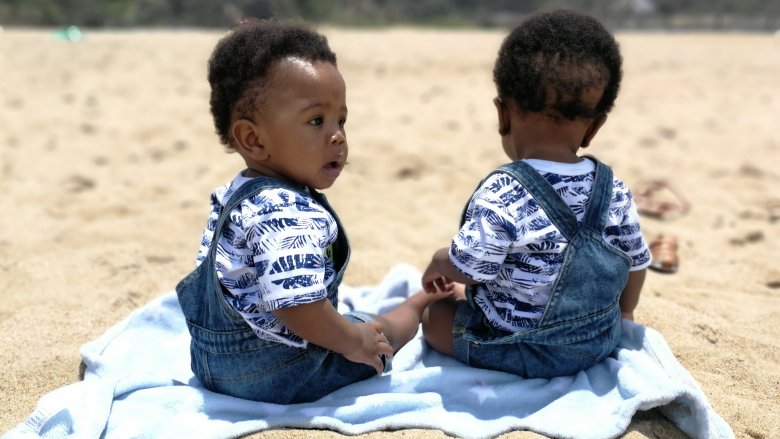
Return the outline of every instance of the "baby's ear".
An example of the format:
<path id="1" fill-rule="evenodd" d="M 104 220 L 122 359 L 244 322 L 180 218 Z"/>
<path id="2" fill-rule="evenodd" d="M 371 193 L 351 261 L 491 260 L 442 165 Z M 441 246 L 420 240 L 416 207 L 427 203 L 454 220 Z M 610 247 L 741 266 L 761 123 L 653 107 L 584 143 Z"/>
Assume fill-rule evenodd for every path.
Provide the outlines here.
<path id="1" fill-rule="evenodd" d="M 585 133 L 581 142 L 581 147 L 584 148 L 589 147 L 590 143 L 595 136 L 599 130 L 607 120 L 607 116 L 606 114 L 598 116 L 592 120 L 587 129 Z"/>
<path id="2" fill-rule="evenodd" d="M 247 119 L 238 119 L 231 124 L 231 133 L 235 148 L 242 156 L 247 155 L 258 161 L 261 161 L 267 158 L 268 153 L 261 139 L 260 128 L 255 122 Z"/>
<path id="3" fill-rule="evenodd" d="M 501 136 L 504 136 L 510 133 L 511 129 L 511 117 L 510 110 L 500 97 L 496 97 L 493 101 L 497 111 L 498 125 L 498 131 Z"/>

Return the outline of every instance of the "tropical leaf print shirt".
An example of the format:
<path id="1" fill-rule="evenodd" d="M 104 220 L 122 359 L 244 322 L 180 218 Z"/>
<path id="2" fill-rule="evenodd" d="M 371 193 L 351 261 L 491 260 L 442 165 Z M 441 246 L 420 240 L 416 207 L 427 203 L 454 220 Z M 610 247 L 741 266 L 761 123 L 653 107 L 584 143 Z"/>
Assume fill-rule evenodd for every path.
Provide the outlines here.
<path id="1" fill-rule="evenodd" d="M 218 278 L 230 294 L 224 297 L 232 307 L 237 310 L 259 337 L 297 347 L 305 347 L 307 342 L 290 331 L 272 314 L 272 310 L 313 302 L 327 297 L 327 288 L 334 278 L 334 267 L 330 249 L 338 234 L 337 223 L 329 212 L 312 198 L 287 189 L 277 188 L 265 190 L 244 200 L 231 212 L 218 244 L 215 261 Z M 233 192 L 249 179 L 239 174 L 233 181 L 215 190 L 211 196 L 212 211 L 203 234 L 196 264 L 200 264 L 207 256 L 219 214 Z"/>
<path id="2" fill-rule="evenodd" d="M 479 282 L 474 297 L 474 303 L 482 309 L 490 323 L 496 328 L 511 332 L 538 326 L 563 263 L 564 251 L 569 243 L 552 223 L 540 206 L 518 181 L 504 173 L 496 173 L 486 179 L 475 192 L 466 208 L 464 224 L 450 246 L 449 257 L 454 266 L 466 276 Z M 613 179 L 614 187 L 608 217 L 603 236 L 607 242 L 628 254 L 632 260 L 631 271 L 642 269 L 650 264 L 650 252 L 640 230 L 639 217 L 630 192 L 621 180 Z M 579 222 L 583 220 L 595 173 L 595 164 L 587 159 L 571 164 L 529 159 L 527 163 L 536 169 L 552 186 L 574 212 Z"/>

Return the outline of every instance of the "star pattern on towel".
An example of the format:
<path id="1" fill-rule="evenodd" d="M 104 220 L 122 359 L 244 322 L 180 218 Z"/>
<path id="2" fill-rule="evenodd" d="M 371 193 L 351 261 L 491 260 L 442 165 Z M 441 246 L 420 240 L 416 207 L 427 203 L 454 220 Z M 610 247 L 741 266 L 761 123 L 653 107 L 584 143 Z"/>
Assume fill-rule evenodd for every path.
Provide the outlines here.
<path id="1" fill-rule="evenodd" d="M 478 398 L 480 404 L 483 404 L 486 399 L 490 398 L 498 398 L 497 394 L 495 393 L 494 386 L 485 384 L 484 381 L 480 380 L 477 385 L 470 387 L 469 391 L 474 393 Z"/>

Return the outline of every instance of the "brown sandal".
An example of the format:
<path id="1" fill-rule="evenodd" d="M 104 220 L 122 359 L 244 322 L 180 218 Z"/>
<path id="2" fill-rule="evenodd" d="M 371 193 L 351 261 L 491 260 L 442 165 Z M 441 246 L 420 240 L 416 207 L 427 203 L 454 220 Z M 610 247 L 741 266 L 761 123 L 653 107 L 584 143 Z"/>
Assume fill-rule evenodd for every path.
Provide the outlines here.
<path id="1" fill-rule="evenodd" d="M 679 266 L 679 258 L 677 253 L 678 245 L 677 238 L 673 236 L 660 234 L 655 237 L 649 244 L 652 259 L 649 268 L 662 273 L 672 273 L 676 272 Z"/>
<path id="2" fill-rule="evenodd" d="M 646 183 L 640 187 L 640 189 L 634 191 L 634 200 L 640 214 L 659 219 L 667 219 L 673 217 L 683 216 L 688 213 L 691 207 L 690 202 L 681 193 L 681 192 L 669 183 L 663 180 L 655 180 Z"/>

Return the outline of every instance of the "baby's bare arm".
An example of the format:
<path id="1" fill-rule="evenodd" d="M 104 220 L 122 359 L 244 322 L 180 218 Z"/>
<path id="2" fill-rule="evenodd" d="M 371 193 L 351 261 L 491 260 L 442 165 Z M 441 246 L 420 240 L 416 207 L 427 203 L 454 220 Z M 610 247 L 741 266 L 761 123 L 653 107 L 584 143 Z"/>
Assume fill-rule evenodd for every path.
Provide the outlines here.
<path id="1" fill-rule="evenodd" d="M 646 269 L 635 271 L 629 273 L 628 280 L 620 298 L 620 305 L 622 316 L 625 319 L 634 321 L 633 312 L 638 303 L 641 290 L 645 279 Z"/>
<path id="2" fill-rule="evenodd" d="M 438 250 L 434 253 L 428 266 L 423 274 L 422 279 L 423 289 L 429 293 L 451 289 L 451 283 L 454 282 L 462 284 L 475 284 L 477 282 L 465 276 L 453 266 L 449 258 L 449 248 L 444 247 Z"/>
<path id="3" fill-rule="evenodd" d="M 382 373 L 384 367 L 378 355 L 392 356 L 394 350 L 382 333 L 382 326 L 379 322 L 363 323 L 353 323 L 338 312 L 326 298 L 315 302 L 274 310 L 273 314 L 292 332 L 310 342 L 327 349 L 344 355 L 348 360 L 369 365 L 375 368 L 378 374 Z"/>

